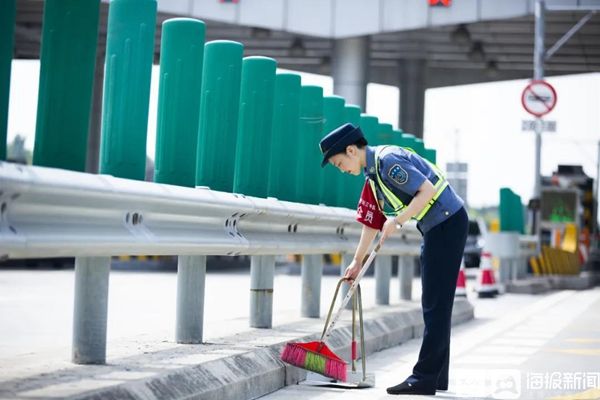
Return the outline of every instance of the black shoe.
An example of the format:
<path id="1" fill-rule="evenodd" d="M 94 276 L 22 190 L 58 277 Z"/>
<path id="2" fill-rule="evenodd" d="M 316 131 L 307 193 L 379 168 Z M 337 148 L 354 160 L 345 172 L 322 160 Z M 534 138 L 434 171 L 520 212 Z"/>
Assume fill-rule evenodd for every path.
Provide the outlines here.
<path id="1" fill-rule="evenodd" d="M 423 395 L 435 395 L 435 389 L 431 388 L 430 389 L 417 386 L 412 384 L 405 381 L 395 386 L 387 388 L 387 393 L 394 395 L 406 394 Z"/>
<path id="2" fill-rule="evenodd" d="M 438 383 L 436 389 L 437 390 L 443 391 L 447 391 L 448 389 L 448 383 L 442 384 Z"/>

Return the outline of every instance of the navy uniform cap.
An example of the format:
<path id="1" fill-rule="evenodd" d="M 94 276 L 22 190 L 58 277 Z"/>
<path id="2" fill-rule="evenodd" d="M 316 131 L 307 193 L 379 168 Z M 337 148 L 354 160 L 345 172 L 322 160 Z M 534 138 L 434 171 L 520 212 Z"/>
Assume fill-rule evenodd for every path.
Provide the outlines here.
<path id="1" fill-rule="evenodd" d="M 360 128 L 350 123 L 347 123 L 337 128 L 322 138 L 319 145 L 323 156 L 321 167 L 325 166 L 328 162 L 329 158 L 340 153 L 345 152 L 346 147 L 354 143 L 358 140 L 365 137 L 364 136 Z"/>

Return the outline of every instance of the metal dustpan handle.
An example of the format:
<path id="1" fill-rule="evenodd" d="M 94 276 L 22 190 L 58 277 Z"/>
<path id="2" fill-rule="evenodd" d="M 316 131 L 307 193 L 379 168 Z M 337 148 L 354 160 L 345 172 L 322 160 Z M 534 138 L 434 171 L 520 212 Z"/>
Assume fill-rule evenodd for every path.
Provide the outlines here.
<path id="1" fill-rule="evenodd" d="M 351 285 L 348 291 L 334 317 L 330 320 L 331 315 L 340 286 L 344 279 L 341 279 L 337 286 L 325 325 L 321 338 L 322 343 L 327 340 L 346 306 L 352 298 L 357 288 L 360 281 L 372 263 L 381 247 L 381 243 L 378 243 L 371 253 L 361 269 L 359 273 Z"/>

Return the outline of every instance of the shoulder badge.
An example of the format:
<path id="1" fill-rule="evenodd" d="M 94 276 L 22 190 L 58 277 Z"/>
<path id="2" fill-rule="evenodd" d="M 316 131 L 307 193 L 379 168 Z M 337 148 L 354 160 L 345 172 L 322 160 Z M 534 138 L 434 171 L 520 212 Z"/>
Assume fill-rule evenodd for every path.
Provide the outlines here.
<path id="1" fill-rule="evenodd" d="M 406 171 L 399 165 L 401 164 L 395 164 L 389 169 L 388 174 L 388 176 L 391 180 L 400 185 L 401 185 L 405 184 L 408 180 L 408 175 Z"/>

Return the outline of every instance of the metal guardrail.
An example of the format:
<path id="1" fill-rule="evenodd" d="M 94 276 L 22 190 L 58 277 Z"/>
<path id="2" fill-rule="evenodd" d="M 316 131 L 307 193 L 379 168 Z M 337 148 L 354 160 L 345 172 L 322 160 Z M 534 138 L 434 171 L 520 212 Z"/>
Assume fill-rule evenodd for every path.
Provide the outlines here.
<path id="1" fill-rule="evenodd" d="M 47 168 L 0 162 L 0 258 L 75 257 L 75 277 L 72 360 L 78 364 L 104 363 L 106 358 L 107 305 L 111 255 L 178 255 L 176 327 L 176 342 L 181 343 L 202 343 L 206 255 L 251 255 L 250 280 L 250 327 L 271 329 L 275 262 L 274 254 L 303 254 L 301 313 L 302 317 L 320 317 L 320 292 L 324 253 L 342 252 L 342 268 L 350 263 L 361 231 L 353 210 L 317 205 L 302 204 L 215 191 L 205 188 L 190 188 Z M 392 270 L 391 255 L 399 255 L 400 298 L 411 299 L 413 256 L 419 254 L 421 237 L 414 224 L 408 224 L 397 234 L 387 239 L 376 261 L 376 296 L 378 304 L 389 304 L 389 282 Z"/>
<path id="2" fill-rule="evenodd" d="M 176 338 L 178 343 L 198 343 L 202 341 L 206 255 L 251 255 L 250 296 L 250 326 L 269 329 L 272 325 L 272 300 L 275 261 L 273 255 L 293 253 L 303 254 L 301 314 L 305 317 L 319 317 L 320 290 L 324 253 L 339 252 L 343 254 L 342 268 L 350 263 L 361 232 L 361 225 L 355 221 L 355 212 L 349 209 L 287 202 L 271 198 L 266 199 L 215 191 L 205 188 L 190 188 L 55 169 L 0 162 L 0 258 L 76 257 L 73 344 L 73 361 L 77 363 L 105 363 L 108 286 L 111 256 L 122 255 L 178 255 L 178 274 Z M 389 283 L 392 268 L 391 255 L 399 255 L 400 298 L 410 299 L 413 265 L 411 258 L 420 253 L 421 236 L 413 222 L 385 241 L 376 262 L 376 297 L 378 304 L 387 304 L 389 300 Z M 519 236 L 518 257 L 522 259 L 535 252 L 536 237 Z"/>
<path id="3" fill-rule="evenodd" d="M 316 254 L 353 251 L 360 235 L 361 227 L 355 220 L 355 212 L 349 209 L 287 202 L 271 198 L 266 199 L 215 191 L 205 188 L 189 188 L 41 167 L 36 167 L 0 162 L 0 258 L 21 258 L 77 256 L 150 255 L 241 255 Z M 421 237 L 414 224 L 407 224 L 399 234 L 387 240 L 381 254 L 419 254 Z"/>

